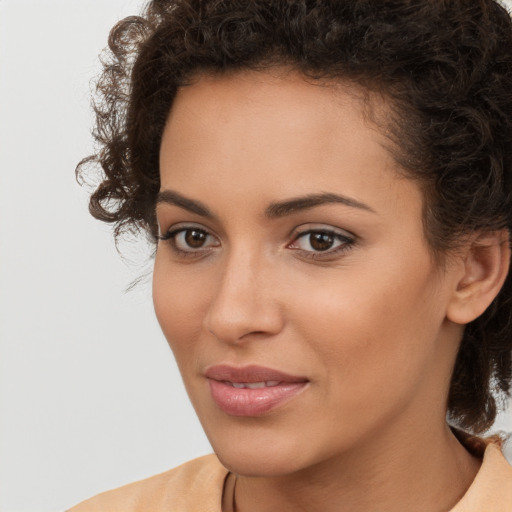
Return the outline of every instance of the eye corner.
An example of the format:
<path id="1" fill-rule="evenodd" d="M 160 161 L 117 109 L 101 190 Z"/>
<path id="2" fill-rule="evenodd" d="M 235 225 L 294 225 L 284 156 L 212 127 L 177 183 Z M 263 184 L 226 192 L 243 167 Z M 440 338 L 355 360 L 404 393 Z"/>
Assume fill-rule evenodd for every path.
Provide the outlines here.
<path id="1" fill-rule="evenodd" d="M 157 237 L 158 241 L 166 242 L 166 246 L 170 248 L 176 259 L 201 259 L 209 254 L 215 249 L 221 245 L 220 241 L 217 236 L 205 227 L 192 224 L 179 223 L 169 227 L 164 233 L 160 232 Z"/>
<path id="2" fill-rule="evenodd" d="M 172 234 L 170 230 L 164 232 L 160 231 L 158 233 L 156 236 L 156 240 L 159 241 L 165 241 L 169 240 L 172 236 Z"/>
<path id="3" fill-rule="evenodd" d="M 303 229 L 295 233 L 292 240 L 286 247 L 296 252 L 299 257 L 309 260 L 327 261 L 340 258 L 353 248 L 357 241 L 356 236 L 346 231 L 325 226 L 317 226 Z M 309 241 L 307 243 L 310 247 L 301 247 L 301 240 L 306 240 L 309 236 Z M 316 242 L 323 245 L 323 247 L 319 246 L 315 248 L 312 242 L 315 235 L 317 236 Z"/>

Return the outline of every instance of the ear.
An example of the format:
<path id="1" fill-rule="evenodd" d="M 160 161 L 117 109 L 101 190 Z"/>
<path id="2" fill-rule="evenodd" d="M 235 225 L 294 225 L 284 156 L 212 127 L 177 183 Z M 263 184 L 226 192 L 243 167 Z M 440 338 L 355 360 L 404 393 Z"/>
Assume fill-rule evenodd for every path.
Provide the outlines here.
<path id="1" fill-rule="evenodd" d="M 509 239 L 509 234 L 507 230 L 491 232 L 483 232 L 475 235 L 467 244 L 461 255 L 461 271 L 456 280 L 455 287 L 447 311 L 447 318 L 456 324 L 466 324 L 478 318 L 487 308 L 498 294 L 508 274 L 511 253 Z"/>

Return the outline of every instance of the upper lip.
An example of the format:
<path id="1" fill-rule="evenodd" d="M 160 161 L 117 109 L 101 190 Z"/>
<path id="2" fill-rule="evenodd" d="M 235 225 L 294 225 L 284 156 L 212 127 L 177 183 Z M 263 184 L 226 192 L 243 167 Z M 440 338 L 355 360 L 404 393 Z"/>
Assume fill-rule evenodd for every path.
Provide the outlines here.
<path id="1" fill-rule="evenodd" d="M 205 377 L 218 381 L 223 381 L 239 383 L 248 383 L 269 381 L 290 382 L 305 382 L 309 380 L 301 376 L 294 376 L 271 368 L 255 365 L 251 365 L 240 367 L 235 367 L 227 365 L 217 365 L 206 368 Z"/>

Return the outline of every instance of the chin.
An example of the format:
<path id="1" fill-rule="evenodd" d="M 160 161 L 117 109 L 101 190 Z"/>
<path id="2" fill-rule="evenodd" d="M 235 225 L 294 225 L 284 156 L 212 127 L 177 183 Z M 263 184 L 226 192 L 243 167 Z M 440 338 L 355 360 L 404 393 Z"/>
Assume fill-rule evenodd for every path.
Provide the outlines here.
<path id="1" fill-rule="evenodd" d="M 217 425 L 212 429 L 204 429 L 217 456 L 223 465 L 229 470 L 238 475 L 257 477 L 272 477 L 288 475 L 302 470 L 318 462 L 319 455 L 326 450 L 324 446 L 317 446 L 316 440 L 309 435 L 301 435 L 300 429 L 280 428 L 272 422 L 266 425 L 258 424 L 257 421 L 241 422 L 242 424 L 221 427 Z"/>
<path id="2" fill-rule="evenodd" d="M 304 468 L 303 464 L 297 458 L 297 454 L 277 449 L 259 450 L 250 450 L 244 449 L 238 446 L 234 446 L 230 449 L 219 449 L 213 448 L 221 463 L 230 471 L 240 476 L 255 477 L 275 477 L 288 475 L 299 471 Z"/>

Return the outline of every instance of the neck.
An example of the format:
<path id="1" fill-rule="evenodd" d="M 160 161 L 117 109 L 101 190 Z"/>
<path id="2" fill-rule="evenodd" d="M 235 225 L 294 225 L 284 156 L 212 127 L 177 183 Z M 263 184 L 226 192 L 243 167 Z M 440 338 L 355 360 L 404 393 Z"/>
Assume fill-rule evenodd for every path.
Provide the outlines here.
<path id="1" fill-rule="evenodd" d="M 437 429 L 419 430 L 404 429 L 402 435 L 383 432 L 354 450 L 293 474 L 276 477 L 237 477 L 235 497 L 236 512 L 304 511 L 313 512 L 367 512 L 372 509 L 381 512 L 444 512 L 451 509 L 463 496 L 471 484 L 480 466 L 480 461 L 471 456 L 459 442 L 446 424 L 440 424 Z"/>

